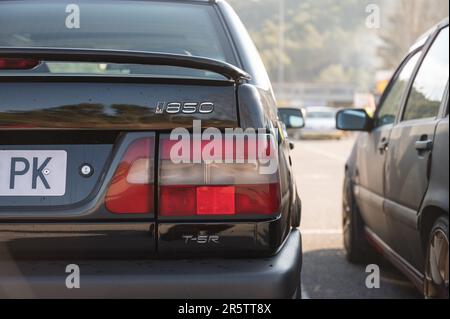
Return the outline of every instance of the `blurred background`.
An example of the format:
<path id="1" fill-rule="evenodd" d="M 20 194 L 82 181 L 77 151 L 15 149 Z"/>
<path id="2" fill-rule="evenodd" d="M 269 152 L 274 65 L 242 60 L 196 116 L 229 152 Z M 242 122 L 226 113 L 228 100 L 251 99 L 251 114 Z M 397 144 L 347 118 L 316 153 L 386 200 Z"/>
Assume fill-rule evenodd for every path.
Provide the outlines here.
<path id="1" fill-rule="evenodd" d="M 406 54 L 412 43 L 436 23 L 448 16 L 449 0 L 244 0 L 229 0 L 250 32 L 261 54 L 271 77 L 280 106 L 295 106 L 299 107 L 318 106 L 348 107 L 352 106 L 373 109 L 376 101 L 384 89 L 391 75 Z"/>

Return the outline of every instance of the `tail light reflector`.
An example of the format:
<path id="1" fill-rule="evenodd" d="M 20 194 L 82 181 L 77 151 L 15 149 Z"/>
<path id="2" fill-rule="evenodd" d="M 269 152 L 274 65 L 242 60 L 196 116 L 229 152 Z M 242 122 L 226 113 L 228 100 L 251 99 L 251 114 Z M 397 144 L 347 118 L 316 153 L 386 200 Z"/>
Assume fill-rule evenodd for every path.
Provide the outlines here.
<path id="1" fill-rule="evenodd" d="M 235 199 L 235 186 L 199 186 L 196 188 L 197 206 L 197 215 L 232 215 L 236 214 Z"/>
<path id="2" fill-rule="evenodd" d="M 39 65 L 40 61 L 39 61 L 32 59 L 7 58 L 1 58 L 0 56 L 0 70 L 29 70 L 34 68 Z"/>
<path id="3" fill-rule="evenodd" d="M 159 212 L 161 217 L 205 216 L 235 216 L 258 215 L 273 215 L 279 212 L 281 194 L 280 191 L 278 169 L 272 172 L 264 173 L 261 169 L 263 164 L 259 161 L 263 156 L 265 160 L 275 160 L 278 168 L 277 156 L 277 152 L 273 138 L 267 136 L 265 144 L 250 140 L 240 143 L 236 140 L 223 139 L 220 143 L 219 151 L 210 153 L 210 146 L 205 142 L 197 142 L 198 149 L 195 149 L 195 143 L 191 138 L 191 142 L 183 152 L 179 152 L 181 146 L 167 137 L 161 138 L 160 149 L 160 189 Z M 200 153 L 204 155 L 206 149 L 209 156 L 208 160 L 195 161 L 195 157 Z M 176 156 L 178 161 L 174 161 L 174 153 Z"/>
<path id="4" fill-rule="evenodd" d="M 154 138 L 143 138 L 135 141 L 129 146 L 117 168 L 107 193 L 105 201 L 106 207 L 110 212 L 120 214 L 150 214 L 154 213 L 154 179 L 153 175 L 154 167 Z"/>

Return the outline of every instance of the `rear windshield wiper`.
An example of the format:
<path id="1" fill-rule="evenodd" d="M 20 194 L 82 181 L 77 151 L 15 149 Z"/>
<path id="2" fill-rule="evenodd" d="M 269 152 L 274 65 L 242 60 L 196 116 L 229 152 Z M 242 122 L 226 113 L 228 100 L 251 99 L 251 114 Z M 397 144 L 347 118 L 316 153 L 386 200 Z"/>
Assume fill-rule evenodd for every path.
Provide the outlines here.
<path id="1" fill-rule="evenodd" d="M 246 72 L 235 66 L 222 61 L 207 58 L 192 56 L 172 54 L 138 51 L 112 50 L 88 49 L 43 48 L 4 48 L 0 47 L 0 58 L 25 59 L 30 59 L 42 61 L 63 62 L 79 62 L 102 63 L 131 64 L 181 67 L 213 72 L 224 76 L 229 79 L 237 82 L 241 82 L 245 80 L 250 80 L 250 75 Z"/>

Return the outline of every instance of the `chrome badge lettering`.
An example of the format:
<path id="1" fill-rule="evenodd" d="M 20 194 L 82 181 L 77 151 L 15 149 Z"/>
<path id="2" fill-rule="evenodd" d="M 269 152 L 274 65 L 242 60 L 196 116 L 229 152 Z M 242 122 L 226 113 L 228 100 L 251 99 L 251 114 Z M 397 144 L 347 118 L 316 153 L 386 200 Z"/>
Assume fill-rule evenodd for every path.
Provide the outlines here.
<path id="1" fill-rule="evenodd" d="M 156 114 L 211 114 L 214 110 L 214 103 L 208 102 L 199 103 L 195 102 L 172 102 L 168 103 L 164 102 L 158 102 L 155 111 Z"/>
<path id="2" fill-rule="evenodd" d="M 193 243 L 202 244 L 214 243 L 217 244 L 219 243 L 220 237 L 216 235 L 203 235 L 195 236 L 189 235 L 185 235 L 181 237 L 183 237 L 185 244 Z"/>

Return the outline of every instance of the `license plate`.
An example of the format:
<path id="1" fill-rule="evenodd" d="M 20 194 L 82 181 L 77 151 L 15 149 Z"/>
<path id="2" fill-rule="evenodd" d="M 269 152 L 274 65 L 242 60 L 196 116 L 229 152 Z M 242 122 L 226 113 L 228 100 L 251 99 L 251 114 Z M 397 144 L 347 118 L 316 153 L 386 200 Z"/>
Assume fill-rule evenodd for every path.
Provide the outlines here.
<path id="1" fill-rule="evenodd" d="M 0 150 L 0 196 L 64 196 L 66 192 L 67 151 L 53 150 L 47 151 L 43 150 L 35 151 Z"/>

